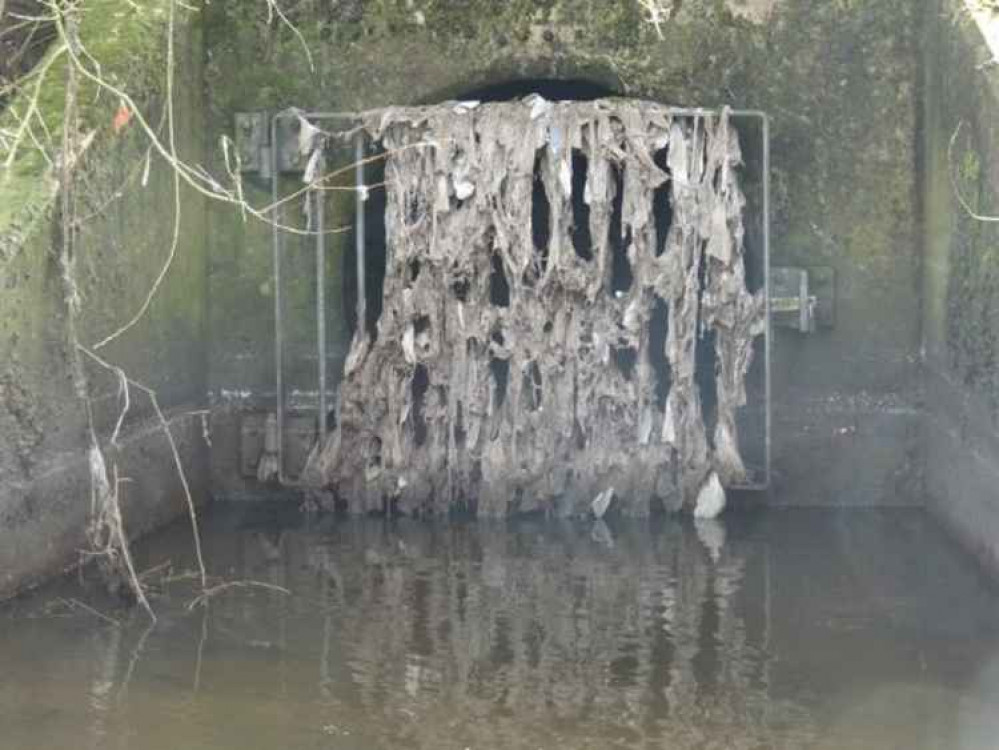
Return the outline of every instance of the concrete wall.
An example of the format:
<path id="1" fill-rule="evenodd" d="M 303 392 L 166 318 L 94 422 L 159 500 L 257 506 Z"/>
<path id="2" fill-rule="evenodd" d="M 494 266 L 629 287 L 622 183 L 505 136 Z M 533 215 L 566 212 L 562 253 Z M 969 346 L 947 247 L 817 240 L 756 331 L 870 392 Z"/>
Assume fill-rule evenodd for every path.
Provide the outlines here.
<path id="1" fill-rule="evenodd" d="M 958 0 L 936 0 L 929 15 L 924 67 L 926 73 L 923 138 L 925 173 L 925 249 L 923 295 L 923 346 L 926 364 L 925 481 L 931 507 L 940 519 L 993 570 L 999 570 L 999 223 L 975 220 L 969 212 L 992 216 L 999 214 L 999 71 L 987 63 L 999 52 L 999 22 L 988 15 L 969 15 Z"/>
<path id="2" fill-rule="evenodd" d="M 60 240 L 55 174 L 29 145 L 8 173 L 0 176 L 0 599 L 78 561 L 90 508 L 90 483 L 86 457 L 88 442 L 85 404 L 74 394 L 66 307 L 58 260 Z M 90 346 L 129 320 L 139 308 L 168 254 L 173 224 L 173 181 L 164 161 L 152 155 L 147 186 L 141 184 L 147 144 L 134 123 L 116 134 L 110 126 L 119 101 L 86 85 L 81 93 L 81 129 L 94 137 L 78 165 L 76 275 L 80 296 L 79 339 Z M 195 492 L 204 498 L 207 477 L 200 418 L 188 413 L 203 406 L 207 375 L 205 201 L 186 189 L 181 200 L 182 229 L 173 266 L 143 320 L 100 354 L 160 394 Z M 136 535 L 177 516 L 184 500 L 168 446 L 146 398 L 135 390 L 121 443 L 122 472 L 132 481 L 121 486 L 127 529 Z M 81 30 L 82 40 L 107 74 L 129 84 L 129 91 L 155 91 L 162 83 L 163 3 L 149 2 L 133 14 L 112 0 L 89 2 Z M 178 34 L 177 143 L 181 157 L 198 162 L 203 151 L 202 52 L 199 28 L 184 17 Z M 121 408 L 116 381 L 99 368 L 88 366 L 91 405 L 99 435 L 106 440 Z M 63 125 L 64 68 L 57 64 L 45 88 L 40 112 L 57 145 Z M 141 102 L 152 124 L 161 122 L 162 101 L 151 93 Z"/>
<path id="3" fill-rule="evenodd" d="M 773 118 L 774 265 L 832 266 L 838 275 L 836 327 L 810 336 L 779 331 L 775 341 L 774 503 L 805 505 L 917 504 L 922 500 L 919 444 L 920 248 L 918 228 L 917 137 L 922 6 L 911 0 L 855 0 L 851 2 L 698 0 L 661 4 L 674 9 L 656 31 L 636 1 L 542 0 L 370 3 L 347 0 L 323 5 L 323 13 L 296 15 L 312 57 L 312 68 L 299 39 L 277 25 L 264 25 L 262 8 L 233 0 L 212 3 L 208 16 L 206 79 L 211 90 L 210 134 L 231 133 L 234 111 L 299 107 L 342 111 L 436 101 L 499 82 L 581 78 L 617 93 L 677 104 L 765 109 Z M 211 391 L 217 403 L 234 404 L 214 425 L 230 446 L 239 446 L 239 409 L 269 408 L 273 397 L 270 237 L 267 227 L 214 211 L 211 220 Z M 312 251 L 308 243 L 292 240 L 286 249 L 289 388 L 315 390 Z M 347 236 L 333 244 L 329 266 L 331 370 L 339 368 L 348 338 L 342 307 Z M 216 452 L 215 484 L 224 493 L 241 491 L 235 448 Z M 350 222 L 349 195 L 330 203 L 332 221 Z M 312 419 L 303 408 L 301 431 L 307 436 Z"/>

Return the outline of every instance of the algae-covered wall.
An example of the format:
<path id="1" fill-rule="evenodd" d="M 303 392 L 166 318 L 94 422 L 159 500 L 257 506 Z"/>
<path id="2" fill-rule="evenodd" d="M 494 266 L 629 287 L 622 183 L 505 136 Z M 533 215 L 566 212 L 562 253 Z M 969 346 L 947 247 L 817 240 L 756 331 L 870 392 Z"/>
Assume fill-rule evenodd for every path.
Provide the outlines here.
<path id="1" fill-rule="evenodd" d="M 995 153 L 999 135 L 999 74 L 989 62 L 999 50 L 999 20 L 991 14 L 970 14 L 958 0 L 939 0 L 933 4 L 925 51 L 925 251 L 923 305 L 927 416 L 925 428 L 926 486 L 935 513 L 991 566 L 999 566 L 999 222 L 999 159 Z"/>
<path id="2" fill-rule="evenodd" d="M 918 416 L 914 408 L 920 323 L 917 162 L 917 104 L 922 4 L 908 0 L 854 0 L 850 2 L 698 0 L 664 3 L 657 28 L 639 3 L 628 0 L 513 0 L 337 2 L 300 6 L 295 16 L 301 39 L 253 2 L 213 2 L 206 17 L 207 83 L 211 91 L 210 133 L 231 133 L 233 112 L 288 107 L 354 111 L 395 104 L 430 103 L 500 82 L 569 79 L 598 83 L 610 92 L 674 104 L 763 109 L 771 115 L 773 130 L 773 265 L 832 266 L 837 274 L 836 325 L 811 335 L 778 331 L 775 341 L 774 501 L 798 504 L 918 503 Z M 213 212 L 211 223 L 211 388 L 216 397 L 273 394 L 270 239 L 267 227 Z M 284 257 L 288 268 L 289 389 L 314 390 L 312 251 L 309 242 L 290 241 Z M 342 295 L 346 236 L 332 245 L 328 284 L 333 298 L 328 325 L 333 369 L 346 350 L 348 332 L 337 296 Z M 330 203 L 336 221 L 349 222 L 349 201 Z M 234 463 L 221 455 L 221 470 Z"/>
<path id="3" fill-rule="evenodd" d="M 86 405 L 74 392 L 65 290 L 60 280 L 61 233 L 57 173 L 29 142 L 9 169 L 0 171 L 0 577 L 0 598 L 78 560 L 90 507 Z M 111 127 L 120 99 L 85 82 L 81 90 L 80 140 L 91 143 L 75 167 L 75 280 L 80 299 L 78 333 L 81 343 L 91 346 L 128 321 L 141 305 L 169 253 L 174 219 L 174 182 L 164 160 L 148 149 L 148 141 L 135 124 Z M 149 310 L 132 329 L 101 350 L 101 356 L 157 391 L 168 413 L 195 491 L 203 490 L 205 474 L 200 419 L 187 413 L 201 406 L 206 387 L 206 285 L 205 200 L 185 188 L 181 198 L 182 220 L 175 260 Z M 93 0 L 81 16 L 81 42 L 108 78 L 137 96 L 151 125 L 164 135 L 163 96 L 165 2 L 149 1 L 129 10 L 113 0 Z M 121 443 L 121 466 L 130 481 L 121 487 L 128 530 L 137 533 L 175 516 L 183 500 L 167 442 L 152 415 L 149 401 L 135 390 Z M 196 163 L 203 153 L 201 38 L 196 18 L 185 14 L 179 20 L 175 106 L 178 155 Z M 64 120 L 66 57 L 54 61 L 39 103 L 49 160 L 57 157 Z M 123 403 L 117 382 L 100 368 L 88 366 L 90 404 L 99 435 L 106 440 Z M 27 98 L 13 99 L 10 110 L 25 112 Z M 11 125 L 10 111 L 0 117 L 0 127 Z"/>

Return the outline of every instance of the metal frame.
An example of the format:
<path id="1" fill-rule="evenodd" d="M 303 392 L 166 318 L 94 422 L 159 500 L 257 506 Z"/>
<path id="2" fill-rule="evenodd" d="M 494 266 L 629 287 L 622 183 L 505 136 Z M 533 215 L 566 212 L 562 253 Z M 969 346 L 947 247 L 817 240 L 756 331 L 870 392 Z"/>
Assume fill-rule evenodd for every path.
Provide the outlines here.
<path id="1" fill-rule="evenodd" d="M 271 195 L 273 204 L 272 241 L 274 291 L 276 411 L 278 442 L 279 481 L 284 484 L 296 484 L 284 475 L 284 432 L 285 410 L 283 366 L 284 342 L 282 300 L 282 263 L 279 196 L 279 152 L 277 136 L 278 120 L 301 117 L 312 122 L 356 122 L 386 109 L 364 112 L 278 112 L 270 120 Z M 770 120 L 765 112 L 757 110 L 731 109 L 730 117 L 760 120 L 762 145 L 763 221 L 763 259 L 765 314 L 764 351 L 764 424 L 765 464 L 763 481 L 738 486 L 730 489 L 762 491 L 769 489 L 771 478 L 772 444 L 771 381 L 772 328 L 770 298 L 770 254 L 771 232 L 770 193 Z M 318 395 L 318 428 L 321 440 L 326 436 L 327 403 L 326 398 L 327 369 L 326 332 L 324 201 L 318 198 L 316 245 L 317 281 L 316 312 L 317 317 Z M 361 130 L 355 136 L 355 239 L 357 255 L 357 325 L 366 326 L 365 255 L 366 229 L 364 211 L 365 173 L 364 166 L 365 136 Z M 699 108 L 665 107 L 667 113 L 675 117 L 716 117 L 721 114 L 718 110 Z"/>
<path id="2" fill-rule="evenodd" d="M 284 347 L 282 277 L 281 210 L 279 204 L 280 159 L 277 129 L 279 120 L 301 117 L 310 121 L 357 121 L 360 116 L 355 113 L 301 113 L 285 111 L 273 115 L 270 122 L 271 195 L 274 214 L 272 218 L 272 253 L 274 297 L 275 343 L 274 353 L 275 363 L 278 477 L 280 484 L 293 485 L 297 483 L 285 475 L 284 446 L 285 402 L 283 365 Z M 317 266 L 316 291 L 318 404 L 317 427 L 321 440 L 325 439 L 327 430 L 327 360 L 325 274 L 325 201 L 317 196 L 316 262 Z M 355 218 L 358 277 L 358 320 L 363 326 L 366 307 L 365 294 L 365 270 L 364 173 L 364 135 L 360 131 L 355 138 L 355 186 L 357 193 Z"/>

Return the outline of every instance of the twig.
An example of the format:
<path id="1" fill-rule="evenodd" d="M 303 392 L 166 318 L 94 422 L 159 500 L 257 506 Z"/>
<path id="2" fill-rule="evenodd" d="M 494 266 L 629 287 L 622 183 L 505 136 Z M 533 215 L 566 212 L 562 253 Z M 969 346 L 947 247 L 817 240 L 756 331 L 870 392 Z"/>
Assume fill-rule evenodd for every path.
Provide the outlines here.
<path id="1" fill-rule="evenodd" d="M 228 192 L 223 190 L 215 183 L 206 186 L 204 178 L 189 165 L 175 158 L 155 133 L 134 100 L 126 91 L 91 71 L 83 62 L 78 54 L 72 49 L 67 49 L 73 66 L 89 81 L 100 88 L 109 92 L 121 100 L 134 116 L 135 120 L 146 135 L 154 149 L 170 164 L 180 178 L 199 193 L 212 199 L 235 204 L 235 200 Z M 254 209 L 248 208 L 248 212 L 266 223 L 270 223 L 270 219 Z M 65 36 L 65 26 L 58 18 L 56 22 L 61 35 Z M 293 227 L 286 227 L 287 231 L 302 233 Z"/>
<path id="2" fill-rule="evenodd" d="M 312 55 L 307 43 L 303 36 L 296 26 L 287 18 L 275 0 L 266 0 L 269 15 L 268 22 L 271 22 L 271 14 L 276 14 L 282 22 L 291 30 L 298 40 L 303 48 L 311 71 L 315 72 L 315 67 Z"/>
<path id="3" fill-rule="evenodd" d="M 195 549 L 202 589 L 207 588 L 207 575 L 202 552 L 199 527 L 196 510 L 190 488 L 178 449 L 167 420 L 159 404 L 157 396 L 154 390 L 127 376 L 127 382 L 133 386 L 146 393 L 155 412 L 168 442 L 183 490 L 191 522 Z M 77 343 L 77 348 L 101 366 L 113 372 L 117 368 L 92 351 Z"/>
<path id="4" fill-rule="evenodd" d="M 87 50 L 80 38 L 78 21 L 84 5 L 76 0 L 64 4 L 49 0 L 45 4 L 52 15 L 44 19 L 55 27 L 57 43 L 37 68 L 14 83 L 21 87 L 31 82 L 21 110 L 9 109 L 14 127 L 0 134 L 4 152 L 3 166 L 12 166 L 20 148 L 28 139 L 59 171 L 61 191 L 62 244 L 60 255 L 64 296 L 68 311 L 67 333 L 73 355 L 74 388 L 85 404 L 91 441 L 92 519 L 88 532 L 93 548 L 86 553 L 123 565 L 135 595 L 155 623 L 156 617 L 144 592 L 142 579 L 158 571 L 158 567 L 137 575 L 131 555 L 120 503 L 120 479 L 116 462 L 106 462 L 95 430 L 86 373 L 81 353 L 116 376 L 122 407 L 110 437 L 110 444 L 116 448 L 131 406 L 130 387 L 137 387 L 147 395 L 169 444 L 183 490 L 192 527 L 203 601 L 213 594 L 235 587 L 259 586 L 288 593 L 284 588 L 253 582 L 237 582 L 209 588 L 201 544 L 197 512 L 176 442 L 154 390 L 128 377 L 124 370 L 97 355 L 92 349 L 102 348 L 131 330 L 148 311 L 179 251 L 182 181 L 207 198 L 237 205 L 242 211 L 291 233 L 309 235 L 316 233 L 276 222 L 276 207 L 264 212 L 248 205 L 238 180 L 234 178 L 235 191 L 221 187 L 208 173 L 185 162 L 178 155 L 174 112 L 176 8 L 190 8 L 179 0 L 170 0 L 166 46 L 165 116 L 168 136 L 161 140 L 162 121 L 155 132 L 130 95 L 106 78 L 99 61 Z M 164 158 L 172 170 L 174 206 L 173 229 L 167 256 L 138 309 L 119 327 L 89 349 L 79 342 L 76 323 L 82 301 L 75 280 L 75 235 L 82 223 L 76 211 L 79 187 L 75 166 L 81 145 L 78 132 L 78 99 L 83 81 L 96 86 L 96 92 L 110 91 L 127 107 L 149 141 L 149 148 Z M 49 72 L 64 54 L 68 57 L 66 99 L 63 123 L 61 160 L 49 158 L 34 131 L 36 119 L 50 142 L 52 138 L 40 113 L 40 96 Z M 292 30 L 305 49 L 311 68 L 313 59 L 305 39 L 275 0 L 266 0 L 268 9 Z M 314 186 L 324 190 L 350 189 L 321 184 Z M 346 226 L 327 230 L 327 235 L 349 230 Z M 6 0 L 0 0 L 0 16 L 6 9 Z M 203 433 L 208 440 L 207 425 L 202 415 Z M 141 10 L 136 3 L 126 0 L 136 11 Z M 122 187 L 110 200 L 123 193 Z M 40 19 L 24 19 L 25 24 Z M 96 215 L 106 207 L 99 206 Z"/>
<path id="5" fill-rule="evenodd" d="M 166 560 L 164 562 L 154 566 L 139 574 L 139 579 L 143 580 L 154 575 L 159 572 L 165 570 L 169 571 L 172 567 L 172 560 Z"/>
<path id="6" fill-rule="evenodd" d="M 959 122 L 950 140 L 947 154 L 948 172 L 953 191 L 959 203 L 968 215 L 972 218 L 978 221 L 988 223 L 999 223 L 999 216 L 984 215 L 977 213 L 971 206 L 962 193 L 955 174 L 955 166 L 953 160 L 953 153 L 957 139 L 964 124 L 963 120 Z"/>
<path id="7" fill-rule="evenodd" d="M 144 631 L 134 647 L 119 690 L 118 695 L 119 700 L 126 695 L 135 669 L 139 661 L 145 646 L 146 640 L 155 628 L 155 622 L 152 622 Z"/>
<path id="8" fill-rule="evenodd" d="M 192 570 L 188 570 L 180 573 L 167 575 L 162 578 L 161 582 L 165 584 L 169 584 L 188 580 L 199 579 L 199 572 Z"/>
<path id="9" fill-rule="evenodd" d="M 20 124 L 14 134 L 12 143 L 8 147 L 7 157 L 3 165 L 7 174 L 11 174 L 11 168 L 14 162 L 20 144 L 23 140 L 30 126 L 30 122 L 38 107 L 42 84 L 46 81 L 46 74 L 57 59 L 69 49 L 66 45 L 62 45 L 53 52 L 43 64 L 38 74 L 35 86 L 29 99 L 27 111 L 20 119 Z M 68 155 L 64 153 L 64 160 Z M 11 108 L 11 112 L 15 111 Z"/>
<path id="10" fill-rule="evenodd" d="M 111 510 L 115 522 L 113 529 L 118 537 L 119 546 L 132 586 L 139 601 L 148 614 L 153 624 L 157 621 L 156 615 L 149 602 L 135 569 L 131 554 L 129 542 L 124 527 L 124 523 L 120 507 L 118 492 L 119 488 L 118 475 L 118 467 L 116 463 L 113 467 L 113 473 L 115 481 L 112 497 Z"/>
<path id="11" fill-rule="evenodd" d="M 638 0 L 638 5 L 648 13 L 647 22 L 652 25 L 660 41 L 665 38 L 662 29 L 663 24 L 670 20 L 672 15 L 672 11 L 662 7 L 659 0 Z"/>
<path id="12" fill-rule="evenodd" d="M 176 443 L 164 414 L 160 406 L 155 392 L 150 389 L 148 393 L 150 400 L 163 428 L 165 434 L 169 443 L 174 460 L 183 489 L 192 527 L 192 531 L 201 585 L 204 590 L 207 584 L 207 574 L 202 552 L 199 525 L 197 514 L 193 499 Z"/>
<path id="13" fill-rule="evenodd" d="M 116 627 L 120 627 L 120 621 L 103 613 L 79 600 L 74 598 L 69 599 L 61 598 L 58 600 L 72 609 L 80 609 Z"/>
<path id="14" fill-rule="evenodd" d="M 187 608 L 191 612 L 196 606 L 204 604 L 212 597 L 227 590 L 238 588 L 261 588 L 270 590 L 290 596 L 292 592 L 286 588 L 273 584 L 252 580 L 236 581 L 224 583 L 213 587 L 204 589 L 200 595 L 188 603 Z"/>
<path id="15" fill-rule="evenodd" d="M 96 549 L 107 531 L 106 557 L 113 562 L 116 548 L 121 555 L 134 593 L 154 624 L 157 619 L 134 569 L 118 500 L 119 483 L 116 465 L 113 472 L 114 486 L 110 486 L 105 460 L 98 441 L 89 400 L 87 376 L 78 349 L 77 318 L 80 306 L 80 298 L 75 279 L 75 236 L 73 219 L 75 204 L 73 173 L 77 128 L 77 106 L 79 83 L 76 67 L 67 66 L 67 74 L 62 141 L 62 160 L 60 177 L 61 237 L 62 241 L 59 254 L 64 301 L 67 309 L 66 323 L 68 340 L 71 346 L 71 368 L 75 393 L 85 404 L 90 443 L 89 466 L 91 477 L 91 524 L 87 534 Z M 65 48 L 71 55 L 79 40 L 77 6 L 69 3 L 64 10 L 64 24 L 60 26 L 64 33 Z"/>
<path id="16" fill-rule="evenodd" d="M 201 630 L 196 656 L 195 671 L 193 685 L 193 691 L 196 695 L 200 689 L 202 665 L 203 661 L 203 651 L 208 638 L 208 623 L 210 615 L 210 609 L 207 605 L 202 609 Z"/>

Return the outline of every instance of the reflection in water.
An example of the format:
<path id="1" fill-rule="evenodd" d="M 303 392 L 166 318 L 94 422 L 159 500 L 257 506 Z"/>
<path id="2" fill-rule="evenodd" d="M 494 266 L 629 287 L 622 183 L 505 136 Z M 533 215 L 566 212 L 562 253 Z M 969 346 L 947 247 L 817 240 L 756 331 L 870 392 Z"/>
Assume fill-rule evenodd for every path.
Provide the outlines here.
<path id="1" fill-rule="evenodd" d="M 190 582 L 166 585 L 155 604 L 162 617 L 154 629 L 124 611 L 121 627 L 49 606 L 56 596 L 87 597 L 66 583 L 0 610 L 0 748 L 89 746 L 95 748 L 528 748 L 991 747 L 995 724 L 987 708 L 999 692 L 996 664 L 999 605 L 968 564 L 920 513 L 782 513 L 704 522 L 426 525 L 409 522 L 320 520 L 309 526 L 298 516 L 243 508 L 214 511 L 206 523 L 205 542 L 214 575 L 287 587 L 292 597 L 267 589 L 234 589 L 189 612 Z M 183 526 L 148 541 L 141 552 L 146 567 L 168 559 L 181 571 L 189 546 Z"/>

